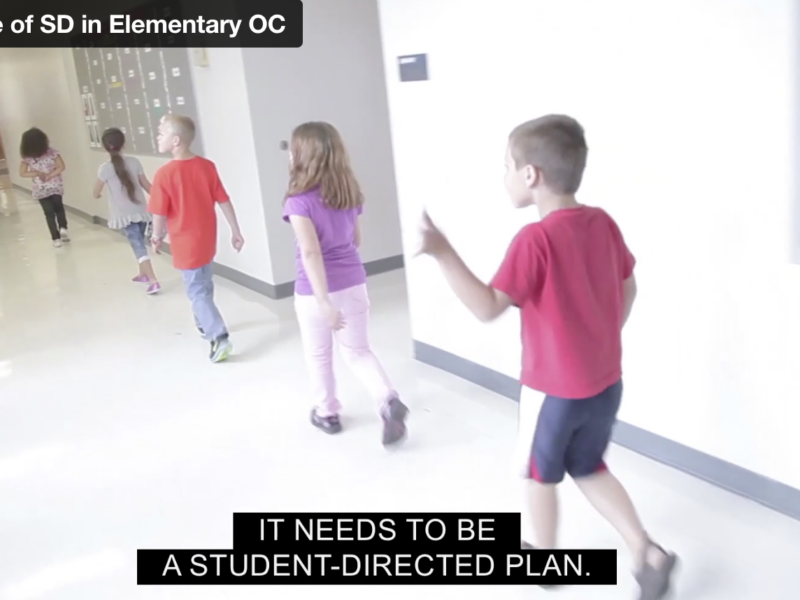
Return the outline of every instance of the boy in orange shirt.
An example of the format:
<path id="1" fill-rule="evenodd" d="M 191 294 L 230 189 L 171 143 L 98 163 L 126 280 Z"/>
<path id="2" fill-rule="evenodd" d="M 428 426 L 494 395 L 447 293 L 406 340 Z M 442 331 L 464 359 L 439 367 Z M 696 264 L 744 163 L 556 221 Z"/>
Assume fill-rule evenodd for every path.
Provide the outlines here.
<path id="1" fill-rule="evenodd" d="M 175 268 L 181 271 L 198 329 L 211 344 L 210 360 L 215 363 L 226 360 L 233 349 L 226 325 L 215 303 L 212 265 L 216 251 L 217 229 L 216 205 L 219 205 L 232 231 L 232 245 L 238 253 L 244 244 L 234 209 L 213 162 L 193 154 L 190 147 L 195 135 L 195 126 L 191 118 L 175 115 L 166 115 L 159 125 L 158 148 L 160 152 L 172 154 L 173 159 L 156 172 L 152 185 L 148 210 L 153 216 L 152 244 L 155 252 L 159 253 L 168 227 L 170 236 L 170 247 Z"/>

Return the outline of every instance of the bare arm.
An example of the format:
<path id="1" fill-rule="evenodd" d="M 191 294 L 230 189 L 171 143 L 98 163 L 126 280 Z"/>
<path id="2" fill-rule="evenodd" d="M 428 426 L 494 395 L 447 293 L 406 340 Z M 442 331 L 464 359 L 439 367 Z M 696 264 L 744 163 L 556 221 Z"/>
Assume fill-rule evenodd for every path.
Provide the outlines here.
<path id="1" fill-rule="evenodd" d="M 467 266 L 452 248 L 436 257 L 446 279 L 455 294 L 477 319 L 484 323 L 493 321 L 502 315 L 513 303 L 511 298 L 506 294 L 482 282 Z"/>
<path id="2" fill-rule="evenodd" d="M 495 320 L 514 304 L 510 295 L 482 282 L 467 266 L 444 235 L 434 224 L 426 212 L 423 217 L 421 232 L 422 236 L 422 244 L 418 254 L 426 254 L 432 256 L 438 263 L 449 285 L 457 297 L 473 314 L 480 322 L 489 322 Z"/>
<path id="3" fill-rule="evenodd" d="M 167 233 L 167 217 L 170 213 L 171 205 L 171 201 L 169 193 L 165 188 L 162 182 L 163 180 L 159 175 L 160 172 L 156 172 L 153 183 L 147 208 L 148 212 L 153 216 L 152 224 L 151 241 L 154 250 L 159 254 L 161 245 Z"/>
<path id="4" fill-rule="evenodd" d="M 149 194 L 151 189 L 151 184 L 147 177 L 144 173 L 139 173 L 138 180 L 142 188 Z"/>
<path id="5" fill-rule="evenodd" d="M 292 215 L 290 221 L 298 241 L 303 266 L 307 274 L 316 298 L 321 305 L 330 305 L 329 292 L 322 254 L 316 229 L 313 223 L 309 218 Z"/>
<path id="6" fill-rule="evenodd" d="M 241 231 L 238 222 L 234 207 L 230 201 L 220 203 L 220 208 L 228 223 L 234 236 L 241 236 Z"/>
<path id="7" fill-rule="evenodd" d="M 627 322 L 632 310 L 633 304 L 637 294 L 637 283 L 634 275 L 632 275 L 623 282 L 623 319 L 622 323 L 623 327 Z"/>
<path id="8" fill-rule="evenodd" d="M 98 178 L 95 183 L 93 187 L 93 197 L 98 200 L 101 196 L 105 184 L 102 180 Z"/>
<path id="9" fill-rule="evenodd" d="M 158 215 L 153 215 L 153 221 L 152 240 L 159 241 L 164 239 L 166 235 L 167 231 L 167 220 L 166 216 Z"/>
<path id="10" fill-rule="evenodd" d="M 46 176 L 47 179 L 51 179 L 56 177 L 62 174 L 65 170 L 65 164 L 61 155 L 57 155 L 55 159 L 56 164 L 56 168 Z"/>
<path id="11" fill-rule="evenodd" d="M 19 176 L 25 178 L 31 178 L 44 177 L 44 174 L 38 171 L 32 170 L 26 162 L 21 161 L 19 169 Z"/>

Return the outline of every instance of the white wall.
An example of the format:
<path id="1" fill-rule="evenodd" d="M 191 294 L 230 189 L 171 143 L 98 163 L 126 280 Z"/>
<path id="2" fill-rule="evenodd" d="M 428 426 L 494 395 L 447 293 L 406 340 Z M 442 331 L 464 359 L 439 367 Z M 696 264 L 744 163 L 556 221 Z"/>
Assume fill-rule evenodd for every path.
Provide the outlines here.
<path id="1" fill-rule="evenodd" d="M 0 134 L 3 140 L 12 182 L 30 190 L 31 181 L 18 176 L 19 161 L 19 144 L 22 133 L 31 127 L 39 127 L 47 133 L 53 146 L 63 153 L 67 167 L 64 176 L 68 194 L 67 203 L 81 210 L 93 215 L 94 201 L 91 197 L 91 188 L 93 181 L 89 176 L 89 152 L 84 150 L 84 141 L 88 145 L 87 134 L 80 115 L 76 116 L 73 99 L 70 94 L 69 75 L 65 70 L 62 58 L 63 49 L 35 48 L 30 49 L 0 48 Z"/>
<path id="2" fill-rule="evenodd" d="M 303 122 L 313 120 L 328 120 L 341 130 L 366 197 L 362 257 L 366 262 L 402 254 L 392 150 L 383 67 L 377 5 L 376 0 L 304 0 L 304 45 L 298 49 L 247 48 L 243 51 L 249 101 L 253 111 L 252 117 L 273 267 L 274 283 L 279 284 L 295 279 L 294 244 L 291 230 L 282 220 L 282 202 L 288 179 L 288 153 L 280 149 L 280 140 L 289 140 L 293 128 Z"/>
<path id="3" fill-rule="evenodd" d="M 62 152 L 67 168 L 65 175 L 65 203 L 84 212 L 105 218 L 108 214 L 106 199 L 92 199 L 91 191 L 99 165 L 107 159 L 107 154 L 89 149 L 87 132 L 84 126 L 76 73 L 70 49 L 20 49 L 0 48 L 0 133 L 4 142 L 13 183 L 29 189 L 31 183 L 16 175 L 19 161 L 18 145 L 21 134 L 30 127 L 37 126 L 47 132 L 52 144 Z M 231 250 L 229 230 L 226 225 L 220 225 L 217 262 L 263 281 L 273 281 L 252 129 L 241 49 L 209 49 L 209 68 L 192 67 L 206 157 L 216 162 L 223 181 L 233 200 L 247 243 L 240 255 Z M 140 157 L 150 179 L 167 158 Z"/>
<path id="4" fill-rule="evenodd" d="M 406 249 L 412 250 L 419 213 L 425 202 L 480 277 L 491 277 L 515 231 L 536 213 L 512 211 L 502 189 L 503 155 L 507 134 L 516 123 L 550 112 L 570 113 L 585 124 L 591 151 L 581 200 L 605 207 L 617 218 L 637 259 L 641 295 L 625 334 L 626 399 L 621 416 L 623 420 L 788 484 L 800 488 L 800 439 L 794 434 L 800 414 L 800 308 L 800 270 L 789 263 L 791 203 L 794 199 L 794 12 L 791 0 L 678 0 L 662 2 L 571 0 L 495 0 L 489 13 L 478 0 L 379 0 L 400 206 Z M 520 350 L 517 314 L 491 326 L 478 325 L 457 302 L 430 261 L 407 257 L 414 338 L 515 377 L 519 374 Z M 429 53 L 430 82 L 399 83 L 397 55 Z"/>

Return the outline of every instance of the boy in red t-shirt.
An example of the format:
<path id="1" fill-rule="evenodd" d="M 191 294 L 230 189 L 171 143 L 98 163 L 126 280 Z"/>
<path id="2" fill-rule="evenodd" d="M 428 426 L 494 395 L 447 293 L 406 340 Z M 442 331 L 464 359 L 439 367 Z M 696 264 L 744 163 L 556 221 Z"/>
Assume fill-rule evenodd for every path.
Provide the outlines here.
<path id="1" fill-rule="evenodd" d="M 232 245 L 238 253 L 244 244 L 234 209 L 213 162 L 193 154 L 190 147 L 195 135 L 195 124 L 187 117 L 167 114 L 160 123 L 158 141 L 159 152 L 172 153 L 173 159 L 157 171 L 152 182 L 148 210 L 153 216 L 152 246 L 159 253 L 168 227 L 174 267 L 181 271 L 194 314 L 196 326 L 211 344 L 210 358 L 213 363 L 226 360 L 232 349 L 227 328 L 214 301 L 213 262 L 216 253 L 217 231 L 216 205 L 219 205 L 232 231 Z"/>
<path id="2" fill-rule="evenodd" d="M 602 209 L 581 205 L 575 198 L 584 172 L 588 151 L 582 126 L 569 116 L 550 115 L 522 124 L 511 132 L 507 149 L 505 186 L 515 208 L 537 205 L 541 221 L 524 226 L 513 241 L 490 286 L 477 279 L 426 214 L 423 223 L 421 252 L 436 258 L 454 292 L 479 320 L 489 322 L 514 305 L 521 310 L 523 357 L 520 406 L 520 437 L 527 455 L 531 519 L 539 548 L 555 548 L 558 511 L 556 488 L 566 475 L 570 475 L 593 506 L 618 530 L 636 559 L 636 577 L 643 600 L 657 600 L 667 594 L 677 557 L 650 541 L 623 486 L 607 469 L 603 459 L 611 438 L 622 396 L 621 331 L 631 311 L 636 291 L 633 259 L 614 220 Z"/>

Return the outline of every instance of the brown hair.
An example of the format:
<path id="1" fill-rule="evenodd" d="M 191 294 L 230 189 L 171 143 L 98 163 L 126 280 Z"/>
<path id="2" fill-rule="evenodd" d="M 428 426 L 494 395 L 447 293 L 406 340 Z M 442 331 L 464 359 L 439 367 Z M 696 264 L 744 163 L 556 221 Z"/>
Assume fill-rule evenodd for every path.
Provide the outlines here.
<path id="1" fill-rule="evenodd" d="M 588 149 L 583 128 L 577 120 L 565 115 L 548 115 L 524 123 L 516 127 L 509 136 L 509 148 L 517 168 L 527 165 L 540 169 L 545 183 L 554 193 L 568 195 L 575 194 L 580 187 L 587 160 Z"/>
<path id="2" fill-rule="evenodd" d="M 22 134 L 20 146 L 20 154 L 22 158 L 38 158 L 46 154 L 49 148 L 49 140 L 47 135 L 41 130 L 35 127 L 26 131 Z"/>
<path id="3" fill-rule="evenodd" d="M 120 153 L 125 143 L 125 137 L 122 131 L 116 128 L 111 128 L 104 131 L 101 139 L 104 147 L 110 155 L 110 159 L 116 174 L 126 191 L 131 201 L 136 204 L 142 203 L 136 196 L 136 188 L 132 177 L 126 167 L 125 162 Z"/>
<path id="4" fill-rule="evenodd" d="M 196 135 L 196 127 L 194 121 L 189 117 L 171 113 L 166 115 L 162 118 L 163 122 L 170 127 L 174 135 L 178 137 L 186 146 L 190 146 L 194 140 Z"/>
<path id="5" fill-rule="evenodd" d="M 333 125 L 323 122 L 308 122 L 297 127 L 292 134 L 291 146 L 292 160 L 289 185 L 285 198 L 306 192 L 319 186 L 322 198 L 328 206 L 336 210 L 354 209 L 363 205 L 364 198 L 357 180 L 352 170 L 349 156 L 339 132 Z"/>

